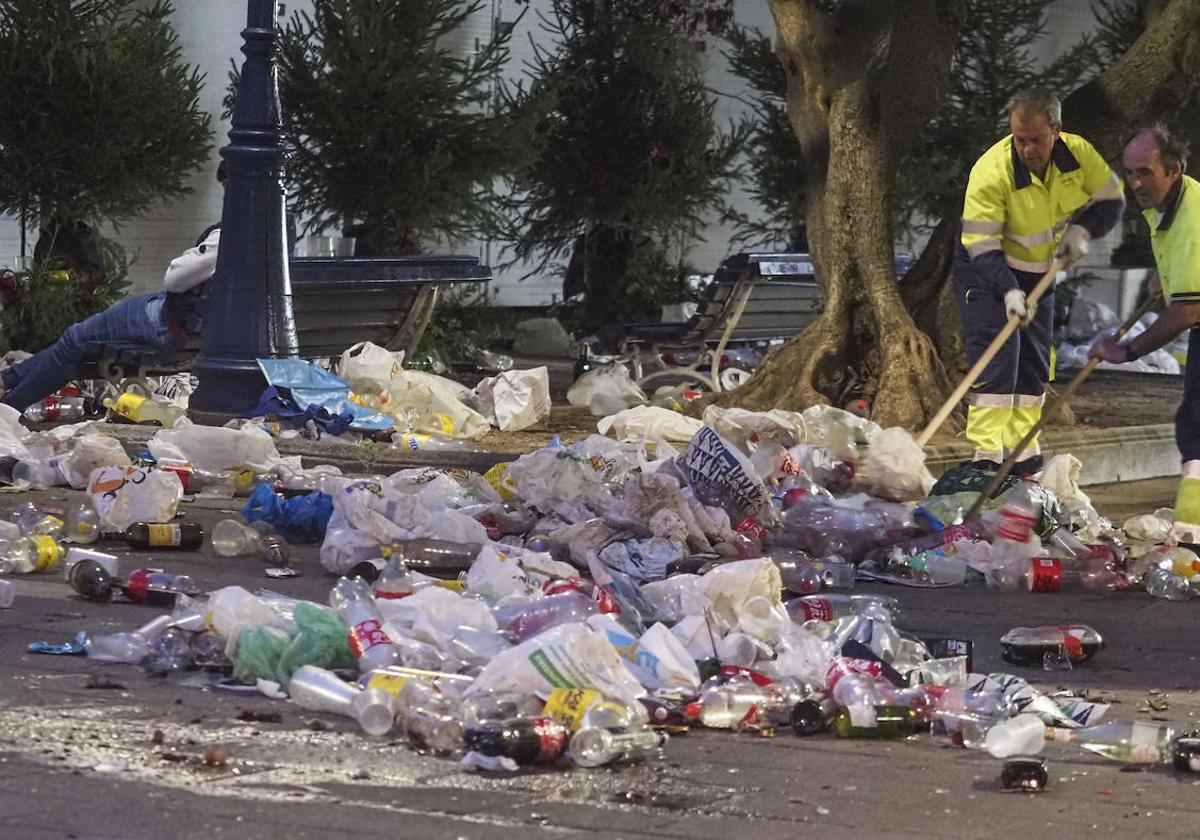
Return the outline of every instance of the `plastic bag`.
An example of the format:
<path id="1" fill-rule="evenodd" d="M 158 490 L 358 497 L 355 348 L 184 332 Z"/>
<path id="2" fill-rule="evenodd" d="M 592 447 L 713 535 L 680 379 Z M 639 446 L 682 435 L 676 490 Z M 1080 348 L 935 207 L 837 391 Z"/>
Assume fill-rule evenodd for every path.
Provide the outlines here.
<path id="1" fill-rule="evenodd" d="M 595 416 L 603 417 L 618 413 L 634 405 L 645 403 L 649 400 L 643 390 L 633 381 L 627 368 L 620 363 L 591 369 L 578 378 L 567 392 L 567 400 L 572 406 L 585 407 Z"/>
<path id="2" fill-rule="evenodd" d="M 404 630 L 411 638 L 428 643 L 445 651 L 451 641 L 464 628 L 480 632 L 493 633 L 497 631 L 497 623 L 488 607 L 481 601 L 463 596 L 438 586 L 427 586 L 402 599 L 382 599 L 378 601 L 380 612 L 389 623 Z"/>
<path id="3" fill-rule="evenodd" d="M 466 404 L 471 398 L 471 391 L 458 383 L 440 376 L 419 371 L 401 370 L 392 377 L 389 388 L 375 403 L 378 410 L 400 420 L 412 421 L 412 431 L 462 438 L 477 438 L 487 433 L 491 428 L 487 419 Z"/>
<path id="4" fill-rule="evenodd" d="M 765 412 L 736 408 L 724 408 L 714 405 L 706 407 L 703 416 L 704 424 L 711 427 L 720 435 L 745 451 L 750 440 L 771 441 L 785 448 L 804 442 L 808 436 L 803 415 L 796 412 L 774 409 Z"/>
<path id="5" fill-rule="evenodd" d="M 617 439 L 633 441 L 656 436 L 669 441 L 686 442 L 690 440 L 704 427 L 704 423 L 697 419 L 688 417 L 673 410 L 656 406 L 639 405 L 602 418 L 597 424 L 598 432 L 607 435 L 610 431 Z"/>
<path id="6" fill-rule="evenodd" d="M 0 457 L 13 457 L 19 459 L 30 459 L 30 453 L 25 443 L 31 435 L 20 422 L 21 412 L 6 404 L 0 404 Z"/>
<path id="7" fill-rule="evenodd" d="M 246 629 L 241 632 L 234 664 L 234 677 L 243 682 L 253 682 L 257 679 L 266 679 L 286 685 L 295 671 L 303 665 L 312 665 L 327 669 L 354 668 L 356 663 L 349 647 L 346 628 L 332 612 L 310 602 L 302 601 L 295 605 L 293 615 L 296 631 L 293 635 L 267 625 Z"/>
<path id="8" fill-rule="evenodd" d="M 662 623 L 656 623 L 638 638 L 632 635 L 608 615 L 601 614 L 590 617 L 587 621 L 588 626 L 604 635 L 624 660 L 628 669 L 645 687 L 653 690 L 667 688 L 697 689 L 700 684 L 699 672 L 695 662 L 681 641 Z"/>
<path id="9" fill-rule="evenodd" d="M 75 442 L 71 451 L 62 462 L 65 474 L 73 488 L 81 489 L 87 486 L 88 479 L 95 469 L 106 466 L 124 466 L 130 464 L 130 459 L 119 441 L 106 435 L 96 434 L 83 434 Z"/>
<path id="10" fill-rule="evenodd" d="M 474 389 L 474 404 L 477 410 L 502 431 L 519 431 L 538 424 L 549 417 L 551 405 L 548 370 L 545 366 L 526 370 L 511 370 L 483 380 Z"/>
<path id="11" fill-rule="evenodd" d="M 206 606 L 205 622 L 220 636 L 226 640 L 225 653 L 233 658 L 237 652 L 239 639 L 243 630 L 263 626 L 272 627 L 289 637 L 298 630 L 293 615 L 299 602 L 282 596 L 265 593 L 254 594 L 239 586 L 229 586 L 210 593 Z"/>
<path id="12" fill-rule="evenodd" d="M 591 688 L 635 708 L 645 690 L 627 668 L 614 646 L 600 633 L 581 623 L 569 623 L 555 626 L 500 654 L 487 664 L 465 693 L 466 697 L 501 693 L 544 694 L 555 688 Z"/>
<path id="13" fill-rule="evenodd" d="M 87 486 L 93 505 L 100 518 L 101 529 L 109 531 L 123 531 L 135 522 L 166 523 L 174 517 L 182 494 L 182 486 L 176 474 L 167 471 L 136 466 L 105 466 L 92 471 Z"/>
<path id="14" fill-rule="evenodd" d="M 925 452 L 907 430 L 897 427 L 892 427 L 880 432 L 871 440 L 862 469 L 859 474 L 860 483 L 874 495 L 894 501 L 912 501 L 925 498 L 936 482 L 925 465 Z"/>
<path id="15" fill-rule="evenodd" d="M 264 521 L 276 527 L 291 542 L 314 542 L 323 538 L 333 510 L 332 500 L 326 493 L 316 492 L 284 499 L 270 485 L 260 484 L 251 495 L 241 512 L 247 522 Z"/>
<path id="16" fill-rule="evenodd" d="M 159 431 L 149 440 L 148 447 L 157 460 L 172 459 L 190 461 L 195 467 L 205 470 L 216 471 L 234 468 L 249 468 L 257 472 L 271 472 L 280 463 L 281 458 L 269 433 L 255 426 L 247 425 L 239 429 L 198 425 L 182 417 L 172 428 Z"/>
<path id="17" fill-rule="evenodd" d="M 381 394 L 389 388 L 393 376 L 401 372 L 404 355 L 403 351 L 393 352 L 371 342 L 361 342 L 350 347 L 342 353 L 338 367 L 340 375 L 357 394 Z"/>
<path id="18" fill-rule="evenodd" d="M 701 502 L 722 507 L 735 519 L 755 514 L 767 504 L 768 499 L 765 487 L 759 479 L 749 459 L 709 427 L 703 427 L 693 438 L 676 462 L 677 467 Z"/>
<path id="19" fill-rule="evenodd" d="M 762 622 L 756 622 L 753 613 L 754 607 L 747 608 L 747 603 L 758 597 L 766 599 L 769 604 L 781 604 L 782 583 L 778 566 L 768 557 L 722 564 L 701 577 L 700 589 L 712 604 L 711 615 L 721 635 L 741 627 L 744 619 L 748 625 L 758 627 Z"/>
<path id="20" fill-rule="evenodd" d="M 300 359 L 258 359 L 258 364 L 269 384 L 278 388 L 286 389 L 301 411 L 313 411 L 312 407 L 325 410 L 331 416 L 350 414 L 350 428 L 365 431 L 376 431 L 389 429 L 394 426 L 394 420 L 350 400 L 350 385 L 343 379 L 309 361 Z"/>

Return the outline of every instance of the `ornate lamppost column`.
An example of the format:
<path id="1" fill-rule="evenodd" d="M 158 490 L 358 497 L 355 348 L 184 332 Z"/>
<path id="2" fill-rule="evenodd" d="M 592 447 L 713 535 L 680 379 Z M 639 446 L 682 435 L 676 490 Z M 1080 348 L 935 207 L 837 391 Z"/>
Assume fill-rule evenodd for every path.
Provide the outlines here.
<path id="1" fill-rule="evenodd" d="M 194 366 L 200 384 L 190 399 L 189 413 L 197 422 L 222 423 L 255 407 L 266 384 L 255 360 L 261 358 L 297 357 L 298 349 L 289 278 L 282 171 L 284 151 L 276 62 L 275 0 L 248 0 L 247 28 L 242 32 L 244 59 L 228 145 L 221 150 L 227 169 L 217 266 L 210 285 L 201 349 Z"/>

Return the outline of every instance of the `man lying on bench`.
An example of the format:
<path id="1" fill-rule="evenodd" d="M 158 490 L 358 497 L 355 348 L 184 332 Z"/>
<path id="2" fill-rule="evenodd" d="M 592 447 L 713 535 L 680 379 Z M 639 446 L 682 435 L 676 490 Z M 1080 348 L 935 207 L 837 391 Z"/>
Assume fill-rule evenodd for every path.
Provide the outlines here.
<path id="1" fill-rule="evenodd" d="M 73 379 L 77 366 L 82 362 L 97 361 L 103 348 L 113 344 L 143 344 L 153 351 L 168 351 L 182 347 L 189 337 L 200 334 L 206 283 L 215 271 L 220 231 L 217 225 L 205 231 L 195 246 L 173 260 L 164 274 L 164 290 L 125 298 L 105 310 L 67 328 L 56 342 L 30 357 L 0 372 L 0 401 L 20 411 L 52 394 Z M 224 183 L 223 163 L 217 171 L 218 182 Z"/>

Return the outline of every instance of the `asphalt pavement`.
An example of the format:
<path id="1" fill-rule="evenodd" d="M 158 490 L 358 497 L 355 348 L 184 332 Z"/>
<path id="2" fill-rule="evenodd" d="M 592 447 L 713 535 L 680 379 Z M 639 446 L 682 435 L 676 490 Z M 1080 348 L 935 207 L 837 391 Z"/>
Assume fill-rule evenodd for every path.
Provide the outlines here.
<path id="1" fill-rule="evenodd" d="M 81 630 L 103 633 L 136 628 L 158 613 L 149 607 L 121 603 L 102 605 L 81 601 L 58 575 L 19 578 L 14 607 L 0 612 L 0 839 L 60 838 L 141 840 L 206 838 L 401 838 L 622 837 L 627 838 L 950 837 L 1196 836 L 1200 822 L 1200 779 L 1163 768 L 1127 769 L 1066 745 L 1047 744 L 1050 786 L 1039 795 L 1002 792 L 999 761 L 928 735 L 890 742 L 694 731 L 671 739 L 661 757 L 641 765 L 599 770 L 557 769 L 498 775 L 465 773 L 455 762 L 418 754 L 394 739 L 369 739 L 340 718 L 304 712 L 282 701 L 147 677 L 136 667 L 26 653 L 29 642 L 65 642 Z M 900 600 L 900 627 L 920 633 L 975 639 L 976 670 L 1018 672 L 1046 690 L 1078 689 L 1111 704 L 1109 718 L 1169 720 L 1182 727 L 1200 726 L 1198 603 L 1161 603 L 1142 593 L 1007 594 L 974 587 L 931 591 L 881 586 L 862 586 Z M 234 584 L 323 601 L 333 580 L 319 568 L 315 546 L 293 546 L 293 562 L 303 577 L 269 581 L 259 560 L 217 558 L 211 551 L 122 556 L 123 568 L 157 565 L 192 576 L 207 589 Z M 1089 623 L 1104 635 L 1108 648 L 1068 673 L 1016 668 L 1000 661 L 998 637 L 1015 625 Z M 1117 519 L 1172 503 L 1172 479 L 1087 489 L 1100 510 Z M 62 506 L 78 495 L 67 491 L 0 495 L 0 510 L 26 500 Z M 234 504 L 206 501 L 180 507 L 209 530 Z"/>

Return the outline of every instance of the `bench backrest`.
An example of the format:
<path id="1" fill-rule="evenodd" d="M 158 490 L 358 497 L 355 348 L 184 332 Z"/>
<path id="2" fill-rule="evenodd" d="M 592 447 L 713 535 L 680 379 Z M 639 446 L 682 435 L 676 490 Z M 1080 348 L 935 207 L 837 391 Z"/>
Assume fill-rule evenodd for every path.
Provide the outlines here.
<path id="1" fill-rule="evenodd" d="M 704 298 L 698 311 L 689 322 L 683 343 L 716 340 L 736 313 L 737 299 L 746 288 L 750 288 L 749 297 L 729 341 L 740 342 L 789 338 L 817 317 L 821 309 L 823 298 L 808 255 L 797 253 L 770 254 L 764 253 L 741 253 L 728 258 L 718 270 L 704 293 Z"/>

